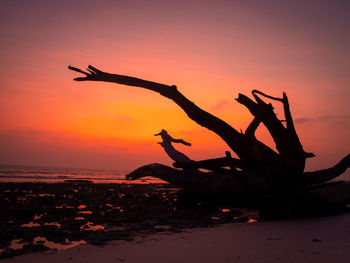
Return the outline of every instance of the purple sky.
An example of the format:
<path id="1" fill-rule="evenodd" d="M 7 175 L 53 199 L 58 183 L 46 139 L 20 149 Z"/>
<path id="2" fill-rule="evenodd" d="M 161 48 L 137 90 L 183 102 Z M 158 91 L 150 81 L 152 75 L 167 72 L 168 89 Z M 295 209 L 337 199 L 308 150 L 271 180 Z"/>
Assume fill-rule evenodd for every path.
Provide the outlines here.
<path id="1" fill-rule="evenodd" d="M 182 137 L 194 144 L 191 148 L 179 148 L 194 159 L 221 157 L 228 148 L 217 137 L 189 120 L 176 105 L 156 94 L 141 89 L 93 83 L 76 83 L 71 80 L 76 76 L 65 67 L 69 64 L 81 67 L 91 64 L 108 71 L 180 86 L 181 91 L 197 104 L 224 119 L 238 129 L 245 129 L 251 118 L 247 110 L 235 102 L 238 92 L 248 94 L 253 89 L 260 89 L 277 97 L 285 90 L 289 96 L 298 133 L 306 151 L 313 151 L 318 156 L 308 163 L 308 169 L 324 168 L 333 164 L 349 152 L 350 110 L 348 103 L 350 92 L 350 34 L 349 1 L 116 1 L 48 1 L 2 0 L 0 11 L 0 30 L 2 38 L 0 45 L 0 163 L 55 166 L 130 169 L 149 162 L 172 163 L 157 144 L 153 134 L 165 128 L 176 137 Z M 273 146 L 264 129 L 260 128 L 259 134 L 264 141 Z M 276 105 L 278 116 L 282 114 Z"/>

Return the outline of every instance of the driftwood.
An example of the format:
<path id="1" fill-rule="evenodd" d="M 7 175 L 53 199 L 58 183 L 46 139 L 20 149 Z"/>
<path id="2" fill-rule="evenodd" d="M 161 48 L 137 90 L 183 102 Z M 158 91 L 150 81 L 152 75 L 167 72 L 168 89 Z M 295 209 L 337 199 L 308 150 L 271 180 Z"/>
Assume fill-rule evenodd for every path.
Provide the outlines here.
<path id="1" fill-rule="evenodd" d="M 256 90 L 251 91 L 255 101 L 241 93 L 236 100 L 250 111 L 254 118 L 244 133 L 238 131 L 227 123 L 200 108 L 182 94 L 175 85 L 166 85 L 127 76 L 107 73 L 90 66 L 88 67 L 86 72 L 74 67 L 68 66 L 69 69 L 86 75 L 73 79 L 77 81 L 101 81 L 139 87 L 154 91 L 174 102 L 184 110 L 188 117 L 200 125 L 216 133 L 237 155 L 239 159 L 232 158 L 230 152 L 226 152 L 226 157 L 199 161 L 187 160 L 183 161 L 175 159 L 174 168 L 158 164 L 145 165 L 128 174 L 128 179 L 135 179 L 146 176 L 157 177 L 174 185 L 181 187 L 186 194 L 200 198 L 209 198 L 258 208 L 265 217 L 273 217 L 331 213 L 344 210 L 350 198 L 350 188 L 348 198 L 335 201 L 328 197 L 315 193 L 314 189 L 319 187 L 343 173 L 350 165 L 350 154 L 333 167 L 328 169 L 311 172 L 304 172 L 306 158 L 315 157 L 315 155 L 304 150 L 295 129 L 286 93 L 280 98 L 273 97 Z M 272 137 L 276 146 L 277 152 L 267 146 L 255 137 L 255 131 L 260 124 L 265 125 Z M 267 103 L 260 97 L 265 97 L 283 104 L 285 120 L 279 120 L 275 114 L 271 103 Z M 205 169 L 210 171 L 205 172 L 198 169 Z"/>

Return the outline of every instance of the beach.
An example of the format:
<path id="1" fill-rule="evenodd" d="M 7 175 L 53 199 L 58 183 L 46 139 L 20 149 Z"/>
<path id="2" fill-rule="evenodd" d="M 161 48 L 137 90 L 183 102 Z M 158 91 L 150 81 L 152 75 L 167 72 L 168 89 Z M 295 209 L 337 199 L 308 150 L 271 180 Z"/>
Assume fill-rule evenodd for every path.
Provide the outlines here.
<path id="1" fill-rule="evenodd" d="M 26 255 L 4 260 L 2 262 L 39 262 L 82 262 L 86 263 L 93 262 L 168 262 L 297 262 L 349 262 L 350 252 L 350 213 L 336 216 L 318 218 L 298 219 L 285 221 L 261 222 L 252 224 L 242 223 L 227 224 L 208 228 L 197 228 L 178 233 L 161 233 L 150 235 L 145 238 L 140 237 L 131 242 L 125 241 L 114 241 L 103 247 L 84 245 L 57 252 L 48 252 Z"/>
<path id="2" fill-rule="evenodd" d="M 264 262 L 347 262 L 350 255 L 350 214 L 274 221 L 263 221 L 256 210 L 236 207 L 226 204 L 216 203 L 211 200 L 196 200 L 183 196 L 180 189 L 164 183 L 133 184 L 127 183 L 94 183 L 84 180 L 67 180 L 63 182 L 4 182 L 0 183 L 0 261 L 6 262 L 96 262 L 100 260 L 106 262 Z M 315 193 L 329 196 L 334 200 L 344 200 L 348 195 L 348 183 L 343 184 L 332 184 L 327 187 L 315 189 Z"/>
<path id="3" fill-rule="evenodd" d="M 10 258 L 26 254 L 56 250 L 63 250 L 83 244 L 88 244 L 96 246 L 104 246 L 109 242 L 117 240 L 132 241 L 138 238 L 162 232 L 176 233 L 193 228 L 205 227 L 234 222 L 254 222 L 258 220 L 258 213 L 254 210 L 237 208 L 222 204 L 218 205 L 210 201 L 182 200 L 180 190 L 168 184 L 96 184 L 83 181 L 79 183 L 68 182 L 64 183 L 0 183 L 0 259 Z"/>
<path id="4" fill-rule="evenodd" d="M 184 202 L 178 189 L 166 184 L 115 184 L 67 183 L 0 183 L 1 193 L 1 262 L 8 262 L 113 262 L 332 262 L 347 262 L 350 255 L 350 214 L 343 214 L 332 216 L 261 222 L 257 211 L 204 202 Z"/>

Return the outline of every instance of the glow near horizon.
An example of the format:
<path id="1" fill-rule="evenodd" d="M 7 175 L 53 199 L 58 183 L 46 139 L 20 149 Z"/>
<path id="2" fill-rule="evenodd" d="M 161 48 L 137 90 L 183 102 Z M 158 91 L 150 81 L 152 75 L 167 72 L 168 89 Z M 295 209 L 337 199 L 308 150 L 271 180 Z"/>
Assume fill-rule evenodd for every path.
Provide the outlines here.
<path id="1" fill-rule="evenodd" d="M 348 10 L 349 4 L 344 1 L 311 1 L 306 4 L 268 1 L 204 1 L 171 2 L 167 1 L 100 1 L 50 2 L 36 1 L 4 1 L 1 12 L 0 31 L 2 35 L 1 50 L 0 147 L 1 163 L 78 167 L 132 169 L 143 164 L 155 162 L 170 164 L 170 160 L 156 142 L 157 138 L 152 135 L 165 127 L 173 137 L 180 137 L 193 143 L 193 147 L 177 146 L 193 159 L 212 158 L 223 156 L 228 147 L 214 134 L 192 122 L 174 103 L 152 92 L 138 88 L 112 84 L 88 82 L 76 83 L 72 79 L 78 75 L 67 70 L 68 63 L 81 68 L 91 64 L 108 72 L 129 75 L 166 84 L 176 84 L 183 94 L 198 105 L 228 122 L 237 129 L 245 129 L 252 118 L 246 109 L 234 101 L 239 92 L 248 95 L 252 89 L 258 89 L 275 96 L 280 96 L 283 90 L 288 94 L 298 133 L 306 151 L 313 151 L 318 156 L 308 162 L 310 170 L 331 165 L 349 152 L 350 109 L 348 105 L 350 77 L 348 73 L 350 66 L 349 49 L 350 45 Z M 257 136 L 272 146 L 271 140 L 261 126 Z M 280 105 L 276 105 L 277 116 L 282 116 Z"/>

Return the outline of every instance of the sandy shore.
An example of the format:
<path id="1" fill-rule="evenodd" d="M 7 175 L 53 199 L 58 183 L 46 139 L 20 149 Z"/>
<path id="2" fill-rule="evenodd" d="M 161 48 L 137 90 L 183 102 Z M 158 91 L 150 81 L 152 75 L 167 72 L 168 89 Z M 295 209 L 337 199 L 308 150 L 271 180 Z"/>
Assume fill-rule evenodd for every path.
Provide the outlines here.
<path id="1" fill-rule="evenodd" d="M 176 233 L 186 229 L 236 222 L 245 222 L 258 219 L 258 211 L 227 206 L 222 206 L 209 202 L 193 202 L 179 201 L 178 190 L 169 185 L 161 184 L 138 185 L 134 184 L 93 184 L 57 183 L 53 184 L 41 183 L 0 183 L 0 260 L 6 258 L 37 252 L 41 252 L 51 249 L 66 249 L 84 243 L 100 246 L 115 240 L 124 240 L 129 241 L 141 236 L 158 233 L 166 231 Z"/>
<path id="2" fill-rule="evenodd" d="M 103 247 L 98 247 L 90 245 L 85 245 L 61 251 L 25 255 L 5 260 L 1 262 L 25 262 L 30 263 L 51 262 L 49 263 L 62 262 L 155 262 L 254 262 L 350 262 L 350 213 L 331 217 L 271 222 L 261 222 L 252 224 L 244 223 L 227 224 L 215 227 L 194 229 L 174 234 L 159 233 L 132 242 L 122 241 L 114 241 Z"/>

